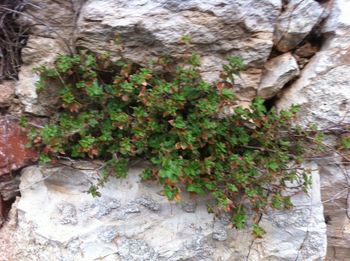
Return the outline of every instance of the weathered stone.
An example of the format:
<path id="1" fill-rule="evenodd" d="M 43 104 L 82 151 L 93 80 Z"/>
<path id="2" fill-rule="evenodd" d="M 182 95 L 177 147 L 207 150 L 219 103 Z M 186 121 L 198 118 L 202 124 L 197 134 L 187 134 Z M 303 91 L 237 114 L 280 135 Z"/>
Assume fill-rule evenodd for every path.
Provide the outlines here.
<path id="1" fill-rule="evenodd" d="M 349 72 L 350 68 L 350 1 L 336 0 L 330 4 L 329 17 L 322 28 L 322 31 L 328 36 L 320 51 L 313 56 L 302 72 L 299 79 L 286 90 L 277 105 L 280 108 L 286 108 L 293 104 L 301 104 L 301 109 L 296 122 L 306 125 L 309 123 L 316 123 L 319 128 L 326 129 L 333 128 L 344 124 L 349 126 L 350 122 L 350 76 Z M 327 221 L 328 244 L 330 251 L 330 260 L 336 260 L 331 252 L 337 252 L 338 247 L 340 252 L 346 253 L 345 249 L 349 249 L 350 241 L 349 220 L 347 210 L 349 207 L 347 202 L 349 185 L 348 180 L 349 166 L 341 164 L 342 160 L 337 159 L 333 154 L 329 156 L 317 161 L 320 166 L 322 201 L 324 202 L 325 214 Z M 337 137 L 328 137 L 327 141 L 330 145 L 334 145 L 334 141 Z"/>
<path id="2" fill-rule="evenodd" d="M 159 211 L 161 208 L 160 204 L 155 201 L 155 200 L 148 196 L 143 196 L 137 199 L 136 200 L 137 203 L 153 211 Z"/>
<path id="3" fill-rule="evenodd" d="M 293 190 L 285 192 L 293 196 L 292 200 L 294 207 L 289 211 L 275 211 L 271 212 L 267 215 L 263 215 L 259 225 L 263 227 L 266 232 L 263 239 L 257 239 L 252 246 L 252 260 L 265 260 L 259 253 L 259 249 L 262 248 L 269 252 L 279 252 L 280 256 L 275 260 L 295 260 L 299 261 L 308 260 L 323 260 L 326 254 L 327 243 L 326 232 L 326 226 L 324 222 L 323 209 L 320 192 L 320 178 L 316 170 L 318 166 L 315 164 L 305 166 L 313 170 L 312 188 L 309 192 L 310 197 L 304 197 L 302 193 L 293 191 Z M 271 232 L 277 229 L 280 233 L 278 237 L 273 237 Z M 295 250 L 295 245 L 300 246 Z"/>
<path id="4" fill-rule="evenodd" d="M 170 202 L 163 196 L 159 195 L 160 187 L 155 184 L 143 184 L 138 176 L 143 170 L 142 166 L 133 167 L 130 171 L 128 178 L 121 180 L 113 178 L 100 191 L 102 197 L 96 200 L 86 193 L 90 185 L 96 182 L 98 177 L 92 164 L 79 163 L 81 170 L 64 167 L 47 168 L 41 167 L 29 167 L 23 170 L 21 180 L 22 196 L 17 205 L 18 214 L 17 227 L 9 228 L 7 222 L 3 229 L 12 236 L 6 241 L 0 232 L 0 250 L 4 257 L 10 256 L 18 260 L 75 260 L 162 260 L 246 260 L 318 260 L 325 256 L 326 233 L 319 193 L 318 173 L 313 173 L 313 189 L 308 196 L 301 192 L 292 197 L 295 209 L 286 212 L 280 211 L 272 211 L 262 218 L 261 225 L 268 233 L 263 239 L 254 240 L 249 229 L 238 231 L 226 226 L 226 217 L 219 220 L 207 212 L 206 205 L 211 199 L 198 197 L 196 212 L 188 213 L 183 211 L 180 204 Z M 96 208 L 102 202 L 112 208 L 111 212 L 98 219 L 94 216 Z M 113 215 L 122 211 L 128 218 L 118 219 Z M 151 210 L 139 211 L 139 204 Z M 16 248 L 6 246 L 14 242 L 16 242 Z M 59 222 L 64 217 L 65 222 Z M 95 165 L 96 169 L 101 165 Z"/>
<path id="5" fill-rule="evenodd" d="M 194 213 L 196 209 L 197 205 L 198 204 L 194 201 L 185 201 L 181 203 L 181 206 L 184 211 L 190 213 Z"/>
<path id="6" fill-rule="evenodd" d="M 26 135 L 22 132 L 16 121 L 10 119 L 10 117 L 2 117 L 0 120 L 0 175 L 6 174 L 18 169 L 28 164 L 36 157 L 36 153 L 30 150 L 25 148 L 27 141 Z"/>
<path id="7" fill-rule="evenodd" d="M 99 219 L 107 215 L 108 215 L 114 210 L 120 207 L 121 205 L 120 201 L 113 198 L 104 197 L 106 198 L 99 199 L 92 205 L 95 210 L 95 212 L 94 216 Z"/>
<path id="8" fill-rule="evenodd" d="M 350 66 L 350 47 L 349 43 L 350 35 L 350 22 L 344 13 L 348 13 L 346 4 L 343 6 L 341 1 L 334 1 L 333 7 L 336 11 L 332 13 L 329 23 L 326 22 L 325 29 L 331 35 L 321 49 L 310 61 L 301 73 L 299 78 L 283 95 L 277 105 L 280 108 L 286 108 L 293 104 L 298 104 L 302 105 L 299 115 L 299 122 L 306 124 L 309 122 L 316 122 L 322 128 L 326 128 L 334 125 L 334 123 L 343 121 L 343 123 L 350 122 L 350 116 L 348 113 L 350 102 L 350 91 L 349 93 L 350 78 L 348 73 Z M 334 20 L 333 13 L 337 17 L 343 20 Z"/>
<path id="9" fill-rule="evenodd" d="M 218 80 L 218 76 L 227 57 L 232 55 L 241 56 L 247 64 L 248 69 L 254 69 L 253 74 L 249 70 L 242 74 L 241 88 L 249 88 L 256 89 L 259 82 L 264 63 L 267 59 L 272 48 L 273 28 L 280 12 L 281 2 L 276 0 L 265 0 L 261 1 L 251 0 L 223 0 L 199 1 L 195 0 L 183 1 L 156 1 L 124 0 L 120 1 L 106 0 L 90 0 L 83 6 L 78 23 L 78 45 L 96 52 L 111 51 L 117 58 L 118 52 L 114 42 L 117 33 L 119 33 L 124 46 L 123 56 L 137 63 L 144 65 L 150 61 L 164 55 L 172 57 L 176 59 L 188 53 L 188 47 L 180 42 L 182 35 L 187 35 L 191 36 L 192 50 L 201 54 L 202 66 L 202 76 L 209 81 Z"/>
<path id="10" fill-rule="evenodd" d="M 290 0 L 287 5 L 285 10 L 280 16 L 276 25 L 275 29 L 274 42 L 277 49 L 282 52 L 286 52 L 294 48 L 310 33 L 314 26 L 318 24 L 324 16 L 324 10 L 320 4 L 313 0 Z"/>
<path id="11" fill-rule="evenodd" d="M 295 59 L 291 53 L 287 53 L 280 56 L 274 58 L 269 61 L 264 65 L 266 70 L 263 76 L 260 84 L 258 88 L 258 95 L 266 99 L 271 98 L 277 94 L 285 85 L 287 83 L 299 75 L 300 71 L 297 63 Z"/>
<path id="12" fill-rule="evenodd" d="M 99 233 L 98 234 L 98 238 L 105 243 L 110 243 L 115 239 L 118 234 L 117 227 L 115 226 L 106 226 L 101 228 Z"/>
<path id="13" fill-rule="evenodd" d="M 6 175 L 2 175 L 0 178 L 0 194 L 1 194 L 4 201 L 8 201 L 14 198 L 18 195 L 19 182 L 19 176 L 14 176 L 10 174 Z"/>
<path id="14" fill-rule="evenodd" d="M 299 57 L 304 58 L 309 58 L 313 56 L 319 49 L 319 47 L 311 44 L 312 43 L 308 42 L 306 43 L 297 49 L 297 50 L 293 53 Z"/>
<path id="15" fill-rule="evenodd" d="M 66 48 L 74 42 L 74 35 L 76 15 L 78 14 L 81 5 L 84 0 L 59 0 L 55 1 L 47 0 L 31 0 L 30 4 L 26 5 L 23 15 L 19 17 L 19 23 L 30 28 L 30 35 L 40 36 L 49 39 L 56 39 L 63 44 L 66 45 Z"/>
<path id="16" fill-rule="evenodd" d="M 225 226 L 220 222 L 215 222 L 214 225 L 212 237 L 214 240 L 221 241 L 225 241 L 227 238 L 227 234 Z"/>
<path id="17" fill-rule="evenodd" d="M 9 81 L 5 81 L 0 84 L 0 108 L 3 107 L 9 107 L 11 104 L 13 97 L 14 99 L 15 89 L 14 82 Z"/>
<path id="18" fill-rule="evenodd" d="M 39 75 L 33 72 L 33 68 L 40 65 L 52 65 L 52 64 L 60 53 L 64 53 L 64 50 L 57 40 L 48 38 L 33 36 L 29 38 L 27 46 L 22 49 L 22 56 L 24 63 L 19 74 L 19 80 L 16 84 L 16 94 L 21 102 L 24 106 L 24 111 L 30 113 L 43 116 L 49 114 L 53 110 L 59 96 L 56 88 L 53 88 L 59 83 L 53 82 L 47 82 L 45 86 L 49 87 L 43 91 L 39 95 L 36 91 L 36 83 L 39 79 Z"/>
<path id="19" fill-rule="evenodd" d="M 148 244 L 141 240 L 139 240 L 123 238 L 123 239 L 119 240 L 117 244 L 118 246 L 118 255 L 120 256 L 121 260 L 144 260 L 155 261 L 160 259 L 158 259 L 158 255 L 153 249 L 148 246 Z"/>
<path id="20" fill-rule="evenodd" d="M 19 75 L 19 79 L 16 85 L 16 94 L 24 107 L 24 111 L 30 113 L 42 116 L 46 116 L 51 114 L 58 96 L 54 87 L 56 83 L 49 82 L 50 90 L 41 92 L 39 96 L 36 92 L 35 83 L 39 80 L 39 76 L 33 73 L 33 68 L 43 65 L 51 65 L 56 59 L 58 54 L 73 53 L 73 48 L 75 37 L 74 33 L 76 20 L 83 0 L 60 0 L 56 1 L 46 0 L 32 0 L 30 4 L 26 5 L 24 12 L 19 18 L 21 24 L 30 28 L 30 35 L 26 47 L 22 49 L 22 53 L 21 57 L 23 61 Z"/>
<path id="21" fill-rule="evenodd" d="M 59 212 L 59 222 L 63 225 L 69 224 L 74 225 L 76 225 L 78 221 L 77 220 L 77 215 L 75 206 L 72 204 L 64 202 L 60 202 L 57 206 L 57 208 Z"/>

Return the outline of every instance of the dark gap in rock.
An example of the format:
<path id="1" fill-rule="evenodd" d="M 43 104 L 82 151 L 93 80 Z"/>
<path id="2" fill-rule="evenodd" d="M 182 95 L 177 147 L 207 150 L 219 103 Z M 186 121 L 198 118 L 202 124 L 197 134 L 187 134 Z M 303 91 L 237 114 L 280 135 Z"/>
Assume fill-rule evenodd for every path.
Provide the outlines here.
<path id="1" fill-rule="evenodd" d="M 287 0 L 282 0 L 282 8 L 281 12 L 283 13 L 286 9 L 288 5 L 289 1 Z"/>
<path id="2" fill-rule="evenodd" d="M 6 220 L 9 213 L 11 209 L 13 204 L 16 200 L 16 197 L 14 197 L 7 201 L 3 201 L 3 215 L 2 213 L 4 220 Z"/>
<path id="3" fill-rule="evenodd" d="M 284 53 L 278 50 L 277 50 L 275 46 L 272 47 L 274 48 L 272 48 L 269 56 L 267 60 L 269 60 L 276 57 L 281 55 L 284 54 Z"/>
<path id="4" fill-rule="evenodd" d="M 19 175 L 23 168 L 19 169 L 11 172 L 11 174 L 2 174 L 0 177 L 0 227 L 2 226 L 1 222 L 7 221 L 6 220 L 8 215 L 11 209 L 13 204 L 18 196 L 21 196 L 19 190 Z"/>
<path id="5" fill-rule="evenodd" d="M 264 105 L 269 112 L 272 108 L 274 108 L 275 105 L 277 101 L 278 100 L 277 95 L 273 97 L 265 100 Z"/>
<path id="6" fill-rule="evenodd" d="M 312 45 L 320 49 L 325 40 L 324 34 L 322 33 L 321 28 L 322 24 L 318 24 L 320 25 L 315 26 L 307 37 L 299 44 L 297 48 L 304 44 L 308 42 Z"/>
<path id="7" fill-rule="evenodd" d="M 6 106 L 8 107 L 0 107 L 0 116 L 3 116 L 7 114 L 9 110 L 10 106 Z"/>
<path id="8" fill-rule="evenodd" d="M 325 222 L 327 225 L 330 224 L 331 220 L 331 217 L 329 215 L 325 215 L 324 220 L 325 218 Z"/>
<path id="9" fill-rule="evenodd" d="M 17 80 L 21 64 L 22 64 L 21 53 L 22 48 L 26 45 L 28 38 L 27 28 L 25 28 L 17 22 L 18 15 L 24 10 L 26 4 L 24 0 L 2 0 L 0 6 L 0 82 L 3 80 Z"/>
<path id="10" fill-rule="evenodd" d="M 324 23 L 325 20 L 324 20 L 317 24 L 303 41 L 292 51 L 294 56 L 296 59 L 301 70 L 302 69 L 303 69 L 312 57 L 319 51 L 326 40 L 328 38 L 322 32 L 322 27 Z"/>
<path id="11" fill-rule="evenodd" d="M 317 2 L 321 4 L 331 1 L 329 0 L 314 0 Z"/>
<path id="12" fill-rule="evenodd" d="M 269 111 L 273 108 L 275 107 L 275 106 L 278 102 L 282 96 L 285 91 L 288 90 L 295 81 L 298 80 L 298 77 L 296 77 L 285 84 L 283 88 L 281 89 L 279 93 L 278 93 L 274 96 L 271 98 L 265 100 L 264 104 L 267 110 Z"/>
<path id="13" fill-rule="evenodd" d="M 218 3 L 220 4 L 216 4 L 215 6 L 220 7 L 224 7 L 228 4 L 224 3 Z"/>

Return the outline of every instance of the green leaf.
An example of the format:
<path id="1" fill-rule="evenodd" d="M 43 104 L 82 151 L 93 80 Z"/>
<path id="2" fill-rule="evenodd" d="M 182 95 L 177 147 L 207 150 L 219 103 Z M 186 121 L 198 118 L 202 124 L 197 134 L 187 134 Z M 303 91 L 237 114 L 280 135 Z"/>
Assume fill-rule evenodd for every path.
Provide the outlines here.
<path id="1" fill-rule="evenodd" d="M 39 157 L 39 162 L 41 165 L 45 165 L 51 163 L 51 159 L 48 155 L 44 154 L 40 154 Z"/>
<path id="2" fill-rule="evenodd" d="M 235 80 L 244 68 L 243 60 L 238 57 L 229 57 L 228 61 L 223 67 L 219 84 L 206 82 L 201 78 L 200 63 L 200 56 L 191 51 L 190 36 L 184 36 L 181 41 L 187 45 L 185 54 L 176 56 L 176 60 L 168 57 L 162 57 L 151 62 L 144 60 L 142 64 L 151 64 L 157 71 L 126 60 L 112 61 L 109 53 L 93 54 L 85 50 L 73 55 L 60 55 L 53 66 L 41 66 L 34 69 L 41 79 L 36 85 L 39 91 L 55 82 L 59 91 L 58 104 L 51 104 L 58 109 L 43 128 L 32 128 L 28 134 L 29 146 L 38 151 L 40 162 L 47 162 L 62 155 L 79 159 L 87 157 L 96 158 L 105 162 L 100 174 L 98 182 L 90 188 L 89 192 L 94 196 L 99 196 L 98 189 L 105 185 L 110 176 L 121 178 L 126 177 L 130 160 L 137 158 L 147 161 L 149 165 L 141 175 L 142 179 L 152 179 L 164 186 L 164 194 L 171 200 L 180 200 L 180 188 L 188 192 L 200 194 L 210 193 L 213 198 L 210 210 L 216 215 L 226 212 L 230 214 L 233 225 L 240 229 L 245 227 L 247 220 L 245 205 L 250 204 L 249 208 L 260 214 L 269 206 L 278 209 L 293 207 L 290 198 L 282 196 L 282 192 L 290 182 L 298 182 L 303 190 L 307 191 L 311 184 L 310 172 L 301 165 L 306 155 L 311 158 L 316 152 L 325 151 L 323 147 L 323 134 L 314 123 L 305 128 L 291 122 L 299 110 L 299 106 L 293 106 L 287 110 L 278 112 L 274 108 L 267 110 L 263 99 L 258 97 L 254 99 L 250 108 L 236 107 L 231 115 L 224 114 L 226 107 L 233 105 Z M 350 139 L 344 137 L 338 147 L 339 151 L 350 148 Z M 257 237 L 261 237 L 264 233 L 263 229 L 256 224 L 252 228 L 252 233 Z M 123 48 L 118 35 L 115 40 L 122 57 Z M 27 122 L 24 118 L 19 121 L 23 129 L 27 126 Z M 272 192 L 268 192 L 265 188 L 271 188 Z"/>
<path id="3" fill-rule="evenodd" d="M 279 166 L 277 162 L 273 161 L 269 161 L 267 164 L 267 168 L 273 171 L 277 171 L 279 168 Z"/>
<path id="4" fill-rule="evenodd" d="M 190 192 L 191 192 L 203 195 L 206 192 L 203 189 L 203 188 L 201 184 L 192 183 L 194 184 L 188 184 L 187 187 L 187 191 Z"/>
<path id="5" fill-rule="evenodd" d="M 99 85 L 97 81 L 93 81 L 93 82 L 90 86 L 86 88 L 86 93 L 87 91 L 88 96 L 93 97 L 97 97 L 103 95 L 103 90 L 101 86 Z"/>
<path id="6" fill-rule="evenodd" d="M 253 224 L 252 231 L 253 235 L 258 238 L 262 238 L 263 236 L 264 234 L 265 236 L 266 232 L 262 227 L 257 224 Z"/>
<path id="7" fill-rule="evenodd" d="M 346 149 L 350 149 L 350 136 L 346 136 L 348 137 L 344 137 L 341 141 L 342 146 Z"/>
<path id="8" fill-rule="evenodd" d="M 227 187 L 228 185 L 228 189 L 232 192 L 238 192 L 239 191 L 237 187 L 233 184 L 228 184 Z"/>
<path id="9" fill-rule="evenodd" d="M 247 217 L 243 209 L 238 210 L 236 209 L 237 211 L 233 216 L 231 220 L 231 223 L 238 229 L 242 229 L 244 228 L 247 221 Z"/>

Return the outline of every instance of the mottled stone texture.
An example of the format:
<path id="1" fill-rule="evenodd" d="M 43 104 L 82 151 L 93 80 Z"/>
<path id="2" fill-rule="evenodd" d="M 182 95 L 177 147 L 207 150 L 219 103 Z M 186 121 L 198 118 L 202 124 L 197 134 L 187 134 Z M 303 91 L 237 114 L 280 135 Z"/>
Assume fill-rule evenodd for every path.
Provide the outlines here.
<path id="1" fill-rule="evenodd" d="M 236 82 L 241 86 L 238 90 L 244 98 L 251 99 L 256 93 L 256 89 L 261 77 L 263 66 L 270 54 L 273 44 L 273 29 L 279 15 L 282 3 L 278 0 L 190 0 L 186 1 L 130 0 L 115 1 L 111 0 L 90 0 L 82 8 L 78 23 L 77 44 L 97 52 L 109 50 L 116 55 L 117 48 L 114 43 L 115 33 L 119 33 L 125 48 L 122 55 L 140 64 L 145 64 L 149 61 L 163 55 L 177 58 L 188 52 L 188 47 L 180 42 L 181 36 L 186 35 L 191 35 L 192 51 L 198 52 L 202 58 L 202 74 L 205 79 L 210 81 L 217 80 L 222 65 L 228 56 L 233 55 L 241 56 L 247 64 L 247 69 Z"/>
<path id="2" fill-rule="evenodd" d="M 26 135 L 22 132 L 16 121 L 12 120 L 8 117 L 0 118 L 0 176 L 9 173 L 22 167 L 30 163 L 36 154 L 32 151 L 25 148 L 27 141 Z"/>
<path id="3" fill-rule="evenodd" d="M 302 71 L 299 79 L 289 87 L 278 103 L 279 108 L 285 108 L 294 103 L 302 105 L 297 121 L 305 125 L 309 122 L 316 122 L 320 128 L 340 130 L 342 126 L 350 125 L 350 31 L 350 1 L 342 0 L 335 0 L 328 6 L 330 15 L 321 30 L 327 37 L 320 51 L 311 59 L 309 63 Z M 324 202 L 326 220 L 327 220 L 328 245 L 329 251 L 328 260 L 349 260 L 350 232 L 350 221 L 349 208 L 350 204 L 349 191 L 350 170 L 348 162 L 337 155 L 331 155 L 317 161 L 320 167 L 322 201 Z M 340 135 L 327 137 L 327 142 L 332 146 Z"/>
<path id="4" fill-rule="evenodd" d="M 0 96 L 0 113 L 12 112 L 16 106 L 16 113 L 22 110 L 33 115 L 47 116 L 55 112 L 56 91 L 36 93 L 34 83 L 39 77 L 32 72 L 33 67 L 52 64 L 59 53 L 69 53 L 72 44 L 98 52 L 109 50 L 114 58 L 118 59 L 118 52 L 113 40 L 118 32 L 125 47 L 125 57 L 142 64 L 163 55 L 171 56 L 175 61 L 187 51 L 187 47 L 179 42 L 182 35 L 191 35 L 192 48 L 202 56 L 202 76 L 209 81 L 217 80 L 221 66 L 229 55 L 241 55 L 248 67 L 237 80 L 235 89 L 246 106 L 257 93 L 269 98 L 277 94 L 280 99 L 277 103 L 278 108 L 286 108 L 294 103 L 301 104 L 301 111 L 297 120 L 300 123 L 315 122 L 322 128 L 332 127 L 340 122 L 350 124 L 349 112 L 350 108 L 350 0 L 315 1 L 311 0 L 126 0 L 32 0 L 20 20 L 22 24 L 30 26 L 28 43 L 22 52 L 23 65 L 17 83 L 4 83 Z M 301 194 L 294 198 L 295 208 L 288 212 L 270 212 L 260 220 L 267 232 L 265 239 L 253 241 L 249 232 L 227 229 L 227 218 L 213 221 L 201 202 L 185 201 L 178 205 L 169 203 L 159 195 L 160 188 L 140 184 L 135 174 L 140 170 L 133 170 L 131 179 L 122 182 L 114 180 L 102 198 L 95 200 L 84 194 L 93 178 L 91 173 L 68 169 L 59 169 L 60 174 L 49 176 L 51 171 L 32 168 L 25 170 L 22 179 L 22 188 L 41 179 L 46 179 L 25 191 L 12 210 L 9 220 L 0 232 L 0 260 L 91 260 L 96 257 L 108 260 L 322 260 L 326 246 L 324 224 L 319 196 L 320 185 L 327 224 L 328 244 L 328 260 L 348 260 L 350 253 L 349 168 L 342 164 L 343 159 L 331 156 L 316 162 L 321 175 L 321 186 L 314 174 L 314 188 L 309 198 Z M 0 173 L 8 172 L 27 163 L 17 123 L 7 121 L 0 123 Z M 16 189 L 16 182 L 0 179 L 0 187 Z M 11 143 L 4 139 L 10 129 L 13 134 Z M 1 193 L 6 201 L 15 194 Z M 328 137 L 327 141 L 332 146 L 337 137 Z M 13 156 L 14 151 L 20 151 L 19 156 Z M 18 227 L 16 216 L 18 211 Z"/>
<path id="5" fill-rule="evenodd" d="M 1 83 L 0 84 L 0 109 L 3 108 L 9 107 L 11 104 L 12 100 L 14 96 L 15 90 L 15 86 L 13 82 L 9 81 L 5 81 Z"/>
<path id="6" fill-rule="evenodd" d="M 16 190 L 18 186 L 18 182 L 13 178 L 12 172 L 29 164 L 33 162 L 31 161 L 36 157 L 36 153 L 32 151 L 25 148 L 25 144 L 27 143 L 27 139 L 25 135 L 21 130 L 16 121 L 12 120 L 8 117 L 0 117 L 0 227 L 5 219 L 6 213 L 8 209 L 8 204 L 5 202 L 12 199 L 16 194 L 15 190 Z"/>
<path id="7" fill-rule="evenodd" d="M 286 52 L 296 47 L 310 32 L 326 15 L 323 8 L 317 1 L 311 0 L 290 0 L 286 6 L 284 12 L 280 16 L 276 25 L 275 32 L 274 42 L 277 49 L 282 52 Z"/>
<path id="8" fill-rule="evenodd" d="M 86 193 L 90 185 L 96 182 L 96 170 L 101 166 L 90 163 L 79 162 L 70 167 L 28 167 L 22 171 L 20 190 L 22 194 L 14 209 L 18 212 L 17 227 L 11 228 L 7 223 L 3 230 L 12 235 L 9 242 L 0 244 L 0 250 L 3 255 L 0 259 L 9 256 L 18 260 L 118 260 L 125 261 L 136 260 L 153 261 L 184 260 L 219 260 L 224 261 L 241 260 L 320 260 L 325 256 L 326 244 L 325 224 L 323 218 L 323 208 L 320 200 L 318 171 L 312 173 L 313 189 L 308 195 L 294 190 L 292 198 L 295 208 L 289 211 L 270 211 L 263 216 L 260 223 L 267 233 L 263 239 L 252 239 L 250 228 L 239 231 L 232 229 L 226 216 L 217 218 L 207 212 L 206 205 L 212 199 L 206 198 L 189 199 L 185 193 L 181 203 L 170 202 L 160 194 L 161 187 L 153 183 L 142 183 L 138 175 L 142 172 L 142 165 L 130 169 L 128 178 L 123 180 L 112 178 L 100 191 L 102 196 L 96 199 Z M 183 204 L 196 202 L 196 211 L 183 210 Z M 4 242 L 6 237 L 0 235 L 0 242 Z M 15 241 L 16 247 L 11 249 Z"/>
<path id="9" fill-rule="evenodd" d="M 267 99 L 271 98 L 280 92 L 283 87 L 294 78 L 299 75 L 300 71 L 296 60 L 291 53 L 286 53 L 276 57 L 268 61 L 265 65 L 266 70 L 263 76 L 259 85 L 257 94 L 263 98 Z"/>

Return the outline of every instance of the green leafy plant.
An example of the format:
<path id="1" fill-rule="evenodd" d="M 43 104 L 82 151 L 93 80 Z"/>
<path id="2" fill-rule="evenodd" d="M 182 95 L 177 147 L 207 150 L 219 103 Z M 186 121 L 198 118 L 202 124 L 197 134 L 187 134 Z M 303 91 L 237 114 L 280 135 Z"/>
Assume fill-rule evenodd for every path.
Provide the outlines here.
<path id="1" fill-rule="evenodd" d="M 200 78 L 200 57 L 196 54 L 191 55 L 171 73 L 156 73 L 152 69 L 141 67 L 125 60 L 113 62 L 105 55 L 96 55 L 83 51 L 73 56 L 61 55 L 52 68 L 41 67 L 36 70 L 41 77 L 38 91 L 48 87 L 47 80 L 54 79 L 60 82 L 60 100 L 58 116 L 52 118 L 50 122 L 41 129 L 33 129 L 29 136 L 31 145 L 41 152 L 40 160 L 44 163 L 55 160 L 60 156 L 80 158 L 102 159 L 106 161 L 99 184 L 92 186 L 89 192 L 98 197 L 98 186 L 103 185 L 110 175 L 126 177 L 130 160 L 137 157 L 146 160 L 152 164 L 143 171 L 142 178 L 146 180 L 152 179 L 163 185 L 165 196 L 172 200 L 181 200 L 181 192 L 186 191 L 194 195 L 210 194 L 216 202 L 207 208 L 216 213 L 230 212 L 233 226 L 243 228 L 247 221 L 246 208 L 247 204 L 258 214 L 270 207 L 278 209 L 291 207 L 290 199 L 282 193 L 290 181 L 306 189 L 310 180 L 306 170 L 300 167 L 305 155 L 314 149 L 309 137 L 317 136 L 317 130 L 307 131 L 290 123 L 299 107 L 293 105 L 289 110 L 278 113 L 274 109 L 267 111 L 261 98 L 257 98 L 253 101 L 250 109 L 236 107 L 231 115 L 222 116 L 223 109 L 231 106 L 235 98 L 233 87 L 235 78 L 244 67 L 241 58 L 231 57 L 228 63 L 223 67 L 222 80 L 216 84 L 209 84 Z M 264 230 L 255 224 L 252 231 L 257 237 L 263 236 Z M 166 68 L 167 64 L 163 58 L 161 65 Z M 190 40 L 185 37 L 182 41 L 186 43 Z"/>

